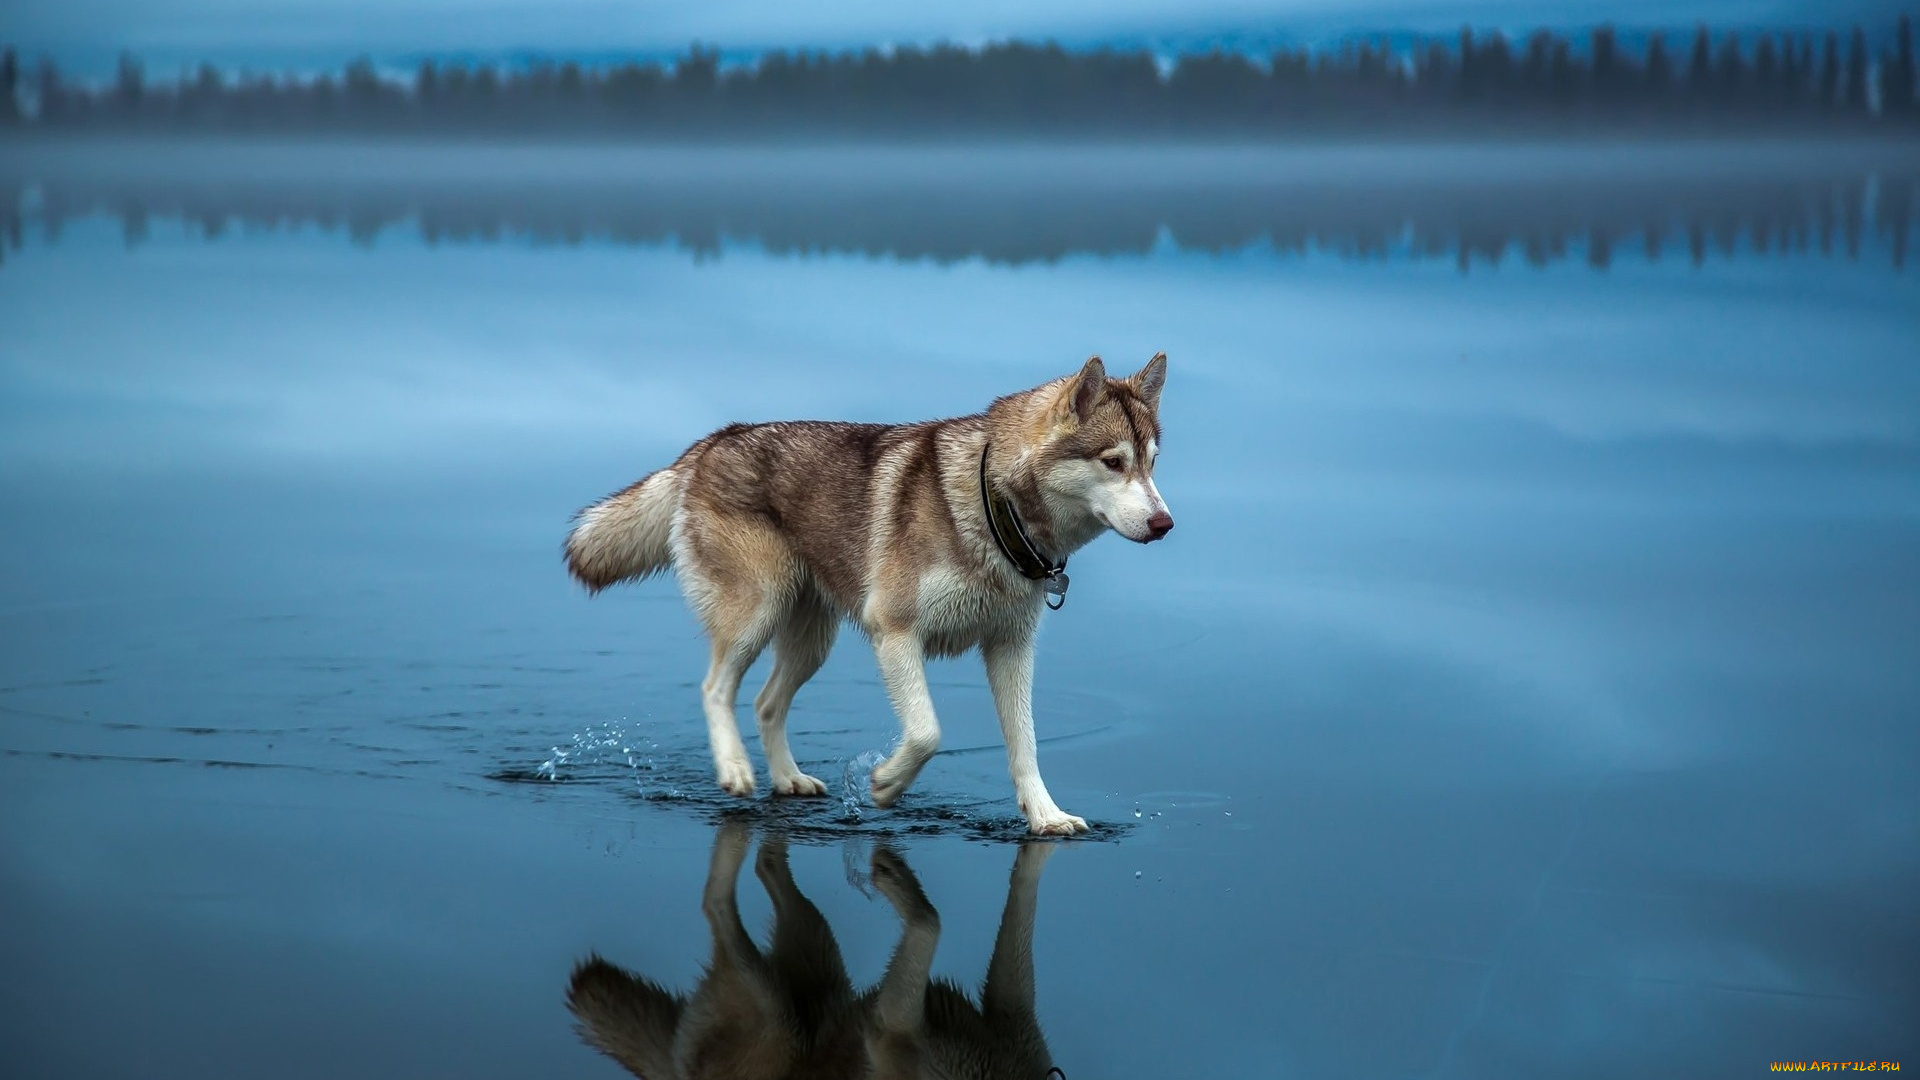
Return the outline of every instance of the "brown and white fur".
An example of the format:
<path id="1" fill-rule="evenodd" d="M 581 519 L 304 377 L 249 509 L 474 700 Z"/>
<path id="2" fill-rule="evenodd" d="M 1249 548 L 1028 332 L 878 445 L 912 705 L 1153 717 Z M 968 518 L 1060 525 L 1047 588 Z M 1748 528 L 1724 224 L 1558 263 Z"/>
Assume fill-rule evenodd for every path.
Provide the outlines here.
<path id="1" fill-rule="evenodd" d="M 876 848 L 871 861 L 872 880 L 903 922 L 901 936 L 878 983 L 864 993 L 855 991 L 833 932 L 815 905 L 795 886 L 783 839 L 764 837 L 754 868 L 773 905 L 774 925 L 770 949 L 760 950 L 742 923 L 735 892 L 750 838 L 745 826 L 730 821 L 717 834 L 702 902 L 713 940 L 712 958 L 693 994 L 681 996 L 594 955 L 572 973 L 566 1001 L 584 1040 L 642 1080 L 778 1080 L 799 1077 L 840 1080 L 941 1078 L 971 1080 L 1057 1077 L 1036 1014 L 1032 943 L 1041 870 L 1057 844 L 1023 843 L 1016 857 L 987 975 L 977 1003 L 956 984 L 931 977 L 941 920 L 905 861 L 885 847 Z"/>
<path id="2" fill-rule="evenodd" d="M 903 740 L 869 781 L 875 805 L 893 806 L 937 750 L 941 734 L 924 673 L 924 660 L 980 648 L 1006 743 L 1016 799 L 1035 835 L 1085 832 L 1087 822 L 1058 808 L 1039 774 L 1031 702 L 1035 633 L 1044 595 L 1042 583 L 1024 577 L 997 547 L 982 505 L 981 459 L 992 488 L 1009 496 L 1037 547 L 1060 560 L 1109 529 L 1142 544 L 1164 537 L 1174 522 L 1152 479 L 1161 436 L 1157 413 L 1167 365 L 1161 353 L 1128 379 L 1111 379 L 1096 356 L 1076 374 L 995 400 L 983 414 L 904 425 L 796 422 L 728 426 L 696 442 L 672 464 L 581 512 L 564 548 L 572 574 L 593 591 L 673 567 L 713 646 L 702 694 L 718 782 L 733 796 L 752 795 L 756 779 L 735 719 L 735 698 L 744 673 L 770 641 L 776 664 L 753 706 L 776 795 L 824 796 L 826 784 L 801 772 L 788 746 L 784 723 L 794 694 L 824 663 L 842 619 L 851 619 L 872 641 L 887 692 L 903 726 Z"/>

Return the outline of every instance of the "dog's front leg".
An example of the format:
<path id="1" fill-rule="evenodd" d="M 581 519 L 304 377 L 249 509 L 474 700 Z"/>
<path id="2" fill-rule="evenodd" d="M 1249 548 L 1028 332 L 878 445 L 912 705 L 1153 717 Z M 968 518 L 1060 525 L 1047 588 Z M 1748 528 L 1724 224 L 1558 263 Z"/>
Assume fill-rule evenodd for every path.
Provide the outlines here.
<path id="1" fill-rule="evenodd" d="M 876 635 L 875 647 L 882 678 L 902 726 L 903 740 L 892 756 L 875 769 L 869 786 L 876 807 L 891 807 L 914 781 L 920 771 L 939 748 L 940 730 L 925 677 L 925 648 L 919 637 L 907 632 L 889 632 Z"/>
<path id="2" fill-rule="evenodd" d="M 1021 633 L 983 643 L 982 653 L 1008 752 L 1009 766 L 1018 804 L 1028 820 L 1030 832 L 1037 835 L 1068 835 L 1088 831 L 1086 820 L 1060 810 L 1048 791 L 1038 769 L 1036 739 L 1031 702 L 1034 647 L 1033 631 L 1029 627 Z"/>
<path id="3" fill-rule="evenodd" d="M 1033 946 L 1039 883 L 1044 864 L 1062 845 L 1036 841 L 1021 844 L 1010 879 L 1007 896 L 981 996 L 982 1009 L 990 1024 L 999 1028 L 1007 1044 L 1028 1048 L 1040 1058 L 1023 1075 L 1038 1076 L 1050 1063 L 1036 1011 Z"/>

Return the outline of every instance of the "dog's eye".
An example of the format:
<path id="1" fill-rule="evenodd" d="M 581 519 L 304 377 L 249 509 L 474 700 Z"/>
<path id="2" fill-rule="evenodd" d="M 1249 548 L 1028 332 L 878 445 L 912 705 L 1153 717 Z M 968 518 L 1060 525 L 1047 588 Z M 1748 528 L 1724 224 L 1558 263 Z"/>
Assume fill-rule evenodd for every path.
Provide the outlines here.
<path id="1" fill-rule="evenodd" d="M 1111 470 L 1117 472 L 1123 472 L 1125 469 L 1125 459 L 1118 455 L 1110 455 L 1102 458 L 1102 463 Z"/>

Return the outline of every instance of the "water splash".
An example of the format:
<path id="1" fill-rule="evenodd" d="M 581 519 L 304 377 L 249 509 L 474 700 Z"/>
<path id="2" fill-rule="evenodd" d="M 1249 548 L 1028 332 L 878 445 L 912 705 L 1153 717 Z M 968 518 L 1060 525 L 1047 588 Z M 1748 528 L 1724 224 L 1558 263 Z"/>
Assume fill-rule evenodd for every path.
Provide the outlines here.
<path id="1" fill-rule="evenodd" d="M 858 821 L 862 816 L 863 808 L 871 806 L 870 778 L 875 768 L 888 757 L 888 752 L 877 750 L 868 750 L 849 760 L 844 768 L 841 786 L 841 799 L 844 809 L 851 820 Z"/>
<path id="2" fill-rule="evenodd" d="M 859 838 L 850 838 L 841 844 L 845 881 L 869 901 L 876 898 L 868 868 L 871 862 L 870 845 Z"/>
<path id="3" fill-rule="evenodd" d="M 550 782 L 606 778 L 610 770 L 615 776 L 623 772 L 638 791 L 646 792 L 648 775 L 655 771 L 655 755 L 659 748 L 649 736 L 628 733 L 626 717 L 619 720 L 594 724 L 572 735 L 566 744 L 551 747 L 548 757 L 535 768 L 535 775 Z"/>
<path id="4" fill-rule="evenodd" d="M 594 790 L 615 790 L 647 804 L 676 807 L 714 820 L 746 815 L 796 840 L 814 843 L 901 836 L 958 835 L 996 841 L 1024 842 L 1028 836 L 1025 819 L 1008 813 L 1004 790 L 997 787 L 989 794 L 930 790 L 883 813 L 872 810 L 870 776 L 899 745 L 838 758 L 840 777 L 835 791 L 831 759 L 816 773 L 829 782 L 829 799 L 736 798 L 717 788 L 704 740 L 682 739 L 663 747 L 629 729 L 624 720 L 590 725 L 541 754 L 522 750 L 521 765 L 508 764 L 488 776 L 500 782 L 539 785 L 565 783 L 578 795 L 590 798 Z M 1132 818 L 1125 823 L 1095 822 L 1091 840 L 1117 840 L 1142 822 Z M 865 858 L 857 851 L 847 856 L 849 880 L 859 890 L 868 873 Z"/>

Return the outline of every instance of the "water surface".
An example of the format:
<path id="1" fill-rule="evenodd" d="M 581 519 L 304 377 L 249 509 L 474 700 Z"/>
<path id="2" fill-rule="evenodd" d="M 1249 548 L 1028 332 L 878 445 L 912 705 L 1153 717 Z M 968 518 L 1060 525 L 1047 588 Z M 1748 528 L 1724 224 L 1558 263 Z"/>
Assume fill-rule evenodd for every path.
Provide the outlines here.
<path id="1" fill-rule="evenodd" d="M 905 868 L 941 919 L 933 972 L 978 987 L 1010 904 L 1020 829 L 978 660 L 932 665 L 946 746 L 900 809 L 733 802 L 712 788 L 697 695 L 706 647 L 668 581 L 585 598 L 557 557 L 570 513 L 736 419 L 909 420 L 967 412 L 1101 355 L 1120 372 L 1169 353 L 1160 484 L 1181 526 L 1149 549 L 1106 538 L 1075 557 L 1072 600 L 1044 621 L 1036 691 L 1043 770 L 1059 803 L 1100 827 L 1044 859 L 1032 932 L 1039 1021 L 1066 1076 L 1613 1076 L 1628 1068 L 1740 1076 L 1782 1059 L 1913 1059 L 1920 892 L 1920 287 L 1909 261 L 1920 158 L 1875 147 L 1272 151 L 701 152 L 35 147 L 0 168 L 7 239 L 0 279 L 0 802 L 4 1052 L 22 1076 L 620 1076 L 574 1034 L 564 1000 L 575 964 L 593 953 L 678 993 L 693 991 L 712 946 L 702 904 L 718 855 L 785 866 L 831 928 L 854 985 L 880 980 L 903 926 L 883 888 Z M 837 788 L 896 731 L 866 643 L 847 631 L 791 717 L 800 764 Z M 740 873 L 737 901 L 761 940 L 773 906 L 756 872 Z"/>

